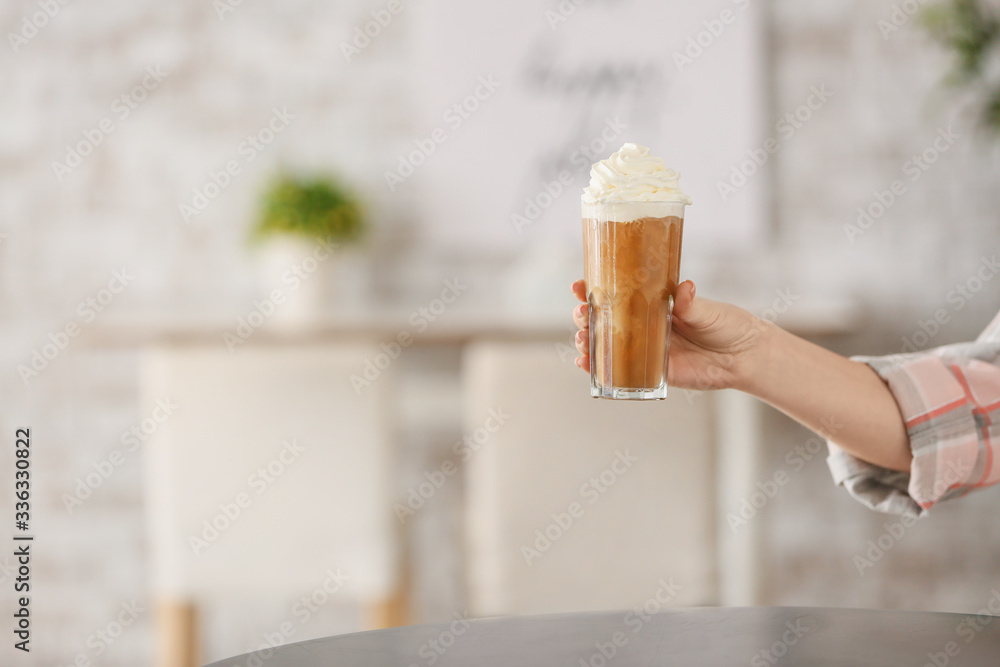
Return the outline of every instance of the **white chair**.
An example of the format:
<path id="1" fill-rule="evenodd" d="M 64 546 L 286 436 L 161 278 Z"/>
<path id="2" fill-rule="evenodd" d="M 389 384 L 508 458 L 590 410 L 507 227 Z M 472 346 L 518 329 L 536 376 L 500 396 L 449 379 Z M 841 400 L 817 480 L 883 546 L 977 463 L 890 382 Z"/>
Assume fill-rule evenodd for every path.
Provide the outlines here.
<path id="1" fill-rule="evenodd" d="M 464 368 L 465 426 L 471 452 L 467 465 L 467 538 L 471 612 L 478 615 L 538 613 L 717 604 L 714 438 L 712 396 L 671 390 L 666 402 L 597 401 L 589 396 L 589 378 L 571 363 L 575 354 L 565 344 L 481 342 L 467 348 Z"/>
<path id="2" fill-rule="evenodd" d="M 391 394 L 392 368 L 359 393 L 350 383 L 350 375 L 363 373 L 364 360 L 378 355 L 376 345 L 248 345 L 231 353 L 223 347 L 185 346 L 163 347 L 146 352 L 142 368 L 144 415 L 152 414 L 158 401 L 176 405 L 143 445 L 153 594 L 166 609 L 161 622 L 160 665 L 189 664 L 194 658 L 192 608 L 199 600 L 242 599 L 259 595 L 263 601 L 316 590 L 337 569 L 347 578 L 336 583 L 338 600 L 355 600 L 375 612 L 396 593 L 398 568 L 395 523 L 389 500 L 389 412 L 383 399 Z M 369 627 L 389 624 L 375 618 Z"/>

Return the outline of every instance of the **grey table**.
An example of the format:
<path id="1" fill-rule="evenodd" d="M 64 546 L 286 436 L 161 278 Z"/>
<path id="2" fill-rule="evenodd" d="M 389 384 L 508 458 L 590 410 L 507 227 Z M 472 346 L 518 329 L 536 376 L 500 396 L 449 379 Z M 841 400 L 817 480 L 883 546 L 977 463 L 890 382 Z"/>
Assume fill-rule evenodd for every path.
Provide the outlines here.
<path id="1" fill-rule="evenodd" d="M 620 667 L 649 666 L 714 667 L 826 666 L 945 667 L 1000 667 L 1000 623 L 992 623 L 994 617 L 938 613 L 812 608 L 716 609 L 681 609 L 651 614 L 619 612 L 466 620 L 344 635 L 292 644 L 213 663 L 210 667 L 351 667 L 363 665 L 377 667 L 533 667 Z"/>

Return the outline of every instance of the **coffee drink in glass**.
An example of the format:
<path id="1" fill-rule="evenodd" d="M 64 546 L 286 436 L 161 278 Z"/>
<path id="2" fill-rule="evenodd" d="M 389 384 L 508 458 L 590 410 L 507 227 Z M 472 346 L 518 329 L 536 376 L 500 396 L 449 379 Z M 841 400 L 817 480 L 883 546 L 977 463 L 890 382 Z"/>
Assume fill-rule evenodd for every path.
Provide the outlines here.
<path id="1" fill-rule="evenodd" d="M 590 331 L 591 396 L 604 398 L 644 400 L 666 398 L 669 349 L 673 302 L 678 282 L 685 207 L 691 201 L 678 186 L 679 174 L 666 168 L 663 161 L 650 155 L 648 148 L 627 143 L 619 152 L 593 166 L 591 184 L 584 192 L 582 201 L 585 274 Z"/>

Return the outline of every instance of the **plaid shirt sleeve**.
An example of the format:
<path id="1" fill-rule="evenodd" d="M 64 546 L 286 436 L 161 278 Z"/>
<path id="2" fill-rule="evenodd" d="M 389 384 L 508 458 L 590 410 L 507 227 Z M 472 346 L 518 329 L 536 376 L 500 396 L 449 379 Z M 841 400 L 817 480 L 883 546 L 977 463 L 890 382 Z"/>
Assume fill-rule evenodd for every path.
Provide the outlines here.
<path id="1" fill-rule="evenodd" d="M 835 482 L 870 509 L 895 514 L 924 514 L 936 503 L 1000 482 L 1000 319 L 1000 314 L 975 342 L 947 346 L 923 352 L 877 357 L 853 357 L 857 361 L 868 364 L 882 377 L 895 397 L 905 422 L 914 460 L 908 473 L 889 470 L 862 461 L 846 453 L 830 441 L 828 463 Z"/>

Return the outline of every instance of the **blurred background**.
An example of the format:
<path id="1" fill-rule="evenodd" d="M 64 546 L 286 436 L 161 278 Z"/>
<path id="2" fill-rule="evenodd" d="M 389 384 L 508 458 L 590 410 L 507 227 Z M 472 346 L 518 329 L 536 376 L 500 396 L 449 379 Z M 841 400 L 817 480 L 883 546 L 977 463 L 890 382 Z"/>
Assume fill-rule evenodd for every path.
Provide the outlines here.
<path id="1" fill-rule="evenodd" d="M 803 605 L 977 612 L 1000 586 L 993 489 L 941 507 L 913 526 L 869 512 L 833 485 L 819 439 L 745 396 L 674 391 L 664 404 L 592 402 L 584 374 L 573 366 L 570 283 L 582 273 L 578 199 L 591 165 L 627 141 L 645 144 L 677 170 L 695 203 L 688 209 L 682 270 L 704 296 L 731 301 L 844 354 L 886 354 L 973 339 L 1000 309 L 996 259 L 1000 238 L 992 17 L 970 2 L 726 0 L 692 3 L 639 0 L 518 0 L 488 5 L 447 0 L 14 2 L 0 6 L 5 45 L 0 51 L 0 417 L 3 507 L 13 514 L 13 433 L 24 426 L 32 432 L 32 652 L 16 658 L 21 665 L 185 665 L 340 632 L 476 616 L 679 605 Z M 13 558 L 0 559 L 3 613 L 13 613 Z"/>

